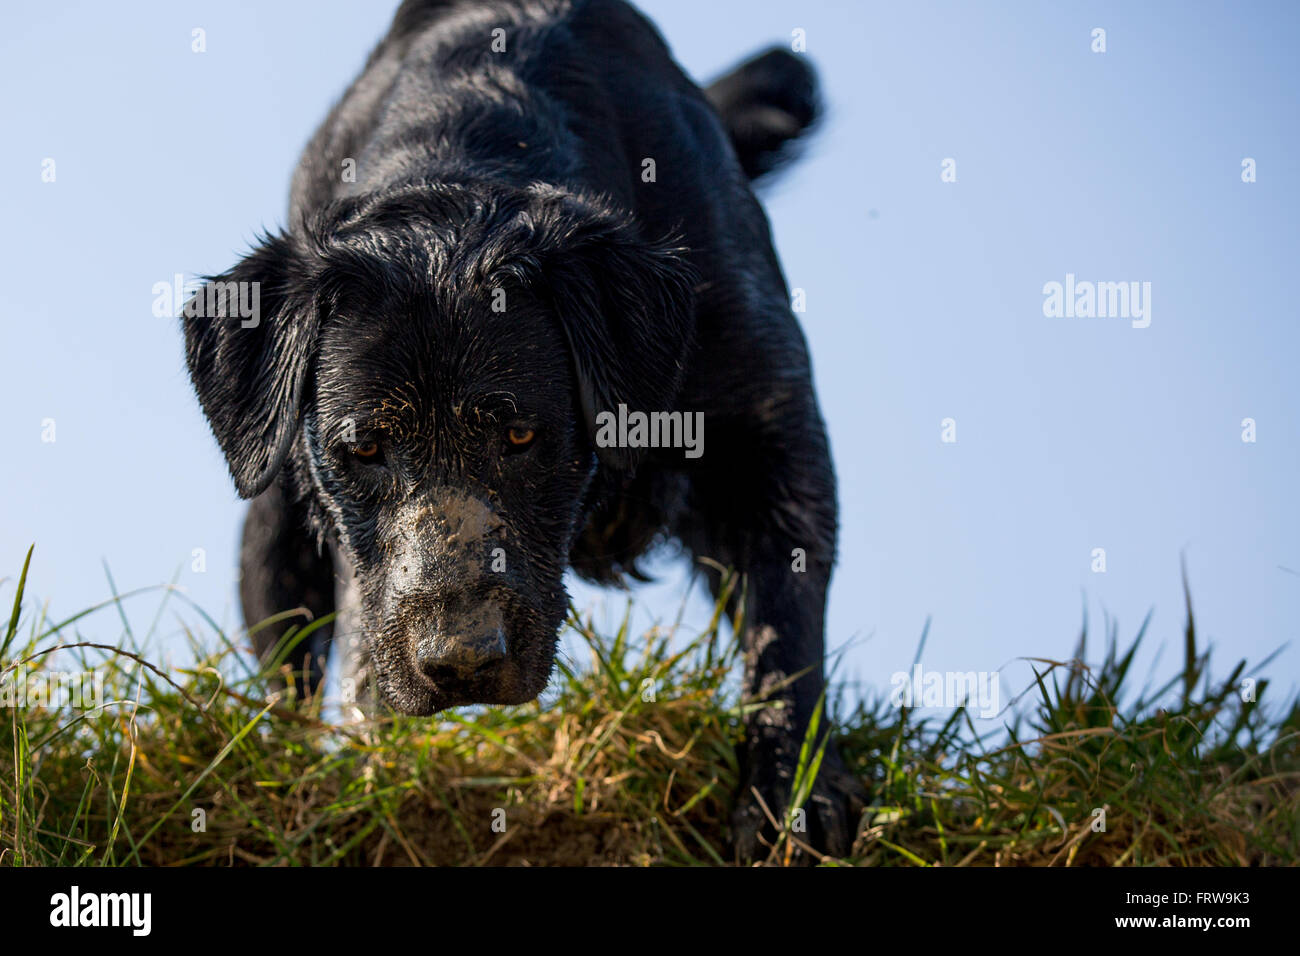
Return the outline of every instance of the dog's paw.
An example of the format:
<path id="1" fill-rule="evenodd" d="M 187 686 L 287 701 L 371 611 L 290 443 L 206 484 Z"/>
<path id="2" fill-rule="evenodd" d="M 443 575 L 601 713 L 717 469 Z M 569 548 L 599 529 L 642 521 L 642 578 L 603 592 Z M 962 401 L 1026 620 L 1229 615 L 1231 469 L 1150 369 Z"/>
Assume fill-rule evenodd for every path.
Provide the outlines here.
<path id="1" fill-rule="evenodd" d="M 856 839 L 860 820 L 866 805 L 867 793 L 863 783 L 846 768 L 836 748 L 832 745 L 827 748 L 810 796 L 802 805 L 802 812 L 788 815 L 795 773 L 794 760 L 760 752 L 751 757 L 749 774 L 737 796 L 737 803 L 732 815 L 733 848 L 738 861 L 809 865 L 819 862 L 825 857 L 843 857 L 848 855 Z M 781 834 L 772 819 L 786 832 Z"/>

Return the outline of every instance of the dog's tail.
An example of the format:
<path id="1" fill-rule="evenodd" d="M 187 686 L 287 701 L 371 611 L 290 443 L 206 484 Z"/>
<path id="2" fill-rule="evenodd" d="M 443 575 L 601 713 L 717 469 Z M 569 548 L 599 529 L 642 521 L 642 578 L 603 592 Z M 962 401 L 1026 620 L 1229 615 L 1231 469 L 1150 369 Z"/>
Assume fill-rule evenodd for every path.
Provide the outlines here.
<path id="1" fill-rule="evenodd" d="M 717 110 L 747 175 L 753 181 L 775 171 L 799 155 L 799 139 L 817 120 L 821 111 L 816 73 L 806 59 L 780 47 L 775 47 L 746 61 L 712 82 L 703 92 Z"/>

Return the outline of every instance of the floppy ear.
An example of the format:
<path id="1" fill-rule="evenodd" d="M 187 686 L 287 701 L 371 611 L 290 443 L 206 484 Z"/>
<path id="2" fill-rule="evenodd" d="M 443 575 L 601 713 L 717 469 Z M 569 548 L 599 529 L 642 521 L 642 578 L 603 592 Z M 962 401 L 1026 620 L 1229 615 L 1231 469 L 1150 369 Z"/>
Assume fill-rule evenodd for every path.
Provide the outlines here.
<path id="1" fill-rule="evenodd" d="M 549 236 L 548 248 L 541 253 L 546 280 L 573 357 L 585 422 L 594 442 L 600 412 L 618 413 L 620 403 L 635 412 L 673 411 L 694 334 L 694 271 L 685 258 L 686 250 L 665 241 L 644 241 L 631 218 L 569 198 L 535 213 L 534 223 Z M 596 447 L 602 462 L 620 470 L 632 470 L 641 449 Z"/>
<path id="2" fill-rule="evenodd" d="M 307 288 L 305 265 L 288 236 L 269 237 L 261 246 L 223 275 L 209 278 L 182 310 L 188 368 L 202 407 L 225 456 L 239 494 L 246 499 L 258 495 L 275 478 L 288 455 L 299 426 L 302 396 L 319 323 L 314 297 Z"/>

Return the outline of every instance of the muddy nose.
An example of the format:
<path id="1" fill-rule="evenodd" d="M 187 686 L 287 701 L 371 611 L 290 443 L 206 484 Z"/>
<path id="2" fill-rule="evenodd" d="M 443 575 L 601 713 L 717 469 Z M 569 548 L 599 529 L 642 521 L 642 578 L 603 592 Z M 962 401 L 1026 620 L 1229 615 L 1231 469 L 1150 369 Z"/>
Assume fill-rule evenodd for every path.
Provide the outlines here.
<path id="1" fill-rule="evenodd" d="M 437 684 L 446 686 L 467 682 L 483 676 L 506 657 L 505 635 L 498 627 L 471 635 L 441 636 L 421 642 L 417 650 L 417 662 L 424 673 Z"/>

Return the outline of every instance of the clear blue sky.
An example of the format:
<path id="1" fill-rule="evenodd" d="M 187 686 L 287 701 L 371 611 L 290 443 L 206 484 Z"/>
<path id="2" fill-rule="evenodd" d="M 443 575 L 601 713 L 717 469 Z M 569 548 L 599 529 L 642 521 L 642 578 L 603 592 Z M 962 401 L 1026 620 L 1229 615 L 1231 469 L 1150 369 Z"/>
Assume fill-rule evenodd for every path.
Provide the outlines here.
<path id="1" fill-rule="evenodd" d="M 703 79 L 801 27 L 823 79 L 830 112 L 805 161 L 765 197 L 790 284 L 807 291 L 804 321 L 839 474 L 843 529 L 827 630 L 832 646 L 856 639 L 842 672 L 882 690 L 910 662 L 927 615 L 934 618 L 924 663 L 931 669 L 994 670 L 1019 655 L 1068 656 L 1086 603 L 1095 623 L 1108 612 L 1130 636 L 1150 608 L 1160 675 L 1176 668 L 1183 617 L 1178 560 L 1186 554 L 1200 630 L 1216 644 L 1220 675 L 1240 655 L 1256 660 L 1295 638 L 1300 614 L 1300 392 L 1295 304 L 1300 214 L 1300 7 L 1286 3 L 901 3 L 646 0 L 642 3 L 690 74 Z M 226 268 L 263 228 L 283 222 L 290 173 L 306 140 L 386 27 L 396 2 L 139 2 L 20 4 L 7 12 L 0 50 L 5 148 L 0 153 L 6 223 L 0 242 L 6 303 L 0 340 L 0 574 L 15 573 L 27 544 L 37 542 L 31 590 L 65 615 L 107 595 L 102 560 L 124 589 L 168 580 L 178 566 L 191 596 L 221 621 L 238 623 L 233 580 L 242 508 L 188 385 L 177 323 L 151 314 L 154 283 Z M 1082 280 L 1151 282 L 1151 323 L 1043 316 L 1043 286 L 1070 273 Z M 641 591 L 651 613 L 671 619 L 681 596 L 681 577 Z M 1268 672 L 1293 689 L 1300 654 L 1293 645 Z M 113 642 L 121 627 L 111 614 L 87 624 L 83 633 Z M 617 595 L 578 587 L 579 606 L 622 607 Z M 189 571 L 192 549 L 206 549 L 207 573 Z M 1024 687 L 1024 667 L 1007 669 L 1006 691 Z M 1241 182 L 1242 158 L 1257 160 L 1257 183 Z M 940 442 L 942 419 L 957 421 L 957 443 Z M 192 28 L 205 29 L 207 52 L 191 53 Z M 1091 52 L 1093 28 L 1106 29 L 1106 53 Z M 940 182 L 944 159 L 956 160 L 957 182 Z M 1240 440 L 1245 417 L 1257 421 L 1257 442 Z M 1096 547 L 1106 549 L 1107 572 L 1090 571 Z M 41 182 L 43 159 L 55 159 L 56 182 Z M 42 442 L 42 420 L 55 419 L 55 442 Z"/>

